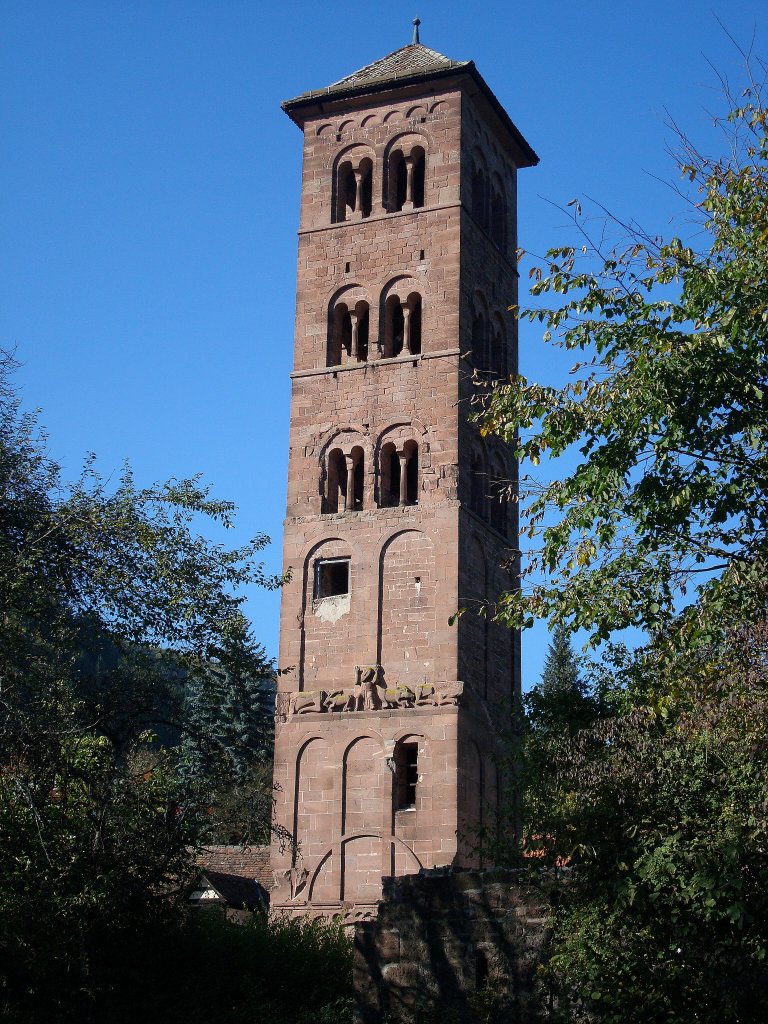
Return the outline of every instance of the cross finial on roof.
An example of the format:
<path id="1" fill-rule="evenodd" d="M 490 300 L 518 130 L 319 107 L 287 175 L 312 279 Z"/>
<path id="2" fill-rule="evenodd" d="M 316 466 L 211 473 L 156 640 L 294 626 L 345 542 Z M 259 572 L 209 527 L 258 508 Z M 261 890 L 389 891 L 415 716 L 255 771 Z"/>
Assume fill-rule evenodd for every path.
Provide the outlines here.
<path id="1" fill-rule="evenodd" d="M 414 28 L 413 32 L 412 45 L 419 44 L 420 42 L 419 33 L 420 19 L 417 17 L 413 19 L 413 24 Z"/>

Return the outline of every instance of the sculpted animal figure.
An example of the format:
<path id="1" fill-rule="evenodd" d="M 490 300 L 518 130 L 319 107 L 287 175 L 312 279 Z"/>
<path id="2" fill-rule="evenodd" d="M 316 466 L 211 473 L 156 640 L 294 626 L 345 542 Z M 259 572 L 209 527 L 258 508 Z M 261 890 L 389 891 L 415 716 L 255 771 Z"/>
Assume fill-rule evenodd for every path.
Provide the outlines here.
<path id="1" fill-rule="evenodd" d="M 290 713 L 295 714 L 302 714 L 312 712 L 321 712 L 325 710 L 324 704 L 326 693 L 322 690 L 315 691 L 301 691 L 293 693 L 291 697 Z"/>

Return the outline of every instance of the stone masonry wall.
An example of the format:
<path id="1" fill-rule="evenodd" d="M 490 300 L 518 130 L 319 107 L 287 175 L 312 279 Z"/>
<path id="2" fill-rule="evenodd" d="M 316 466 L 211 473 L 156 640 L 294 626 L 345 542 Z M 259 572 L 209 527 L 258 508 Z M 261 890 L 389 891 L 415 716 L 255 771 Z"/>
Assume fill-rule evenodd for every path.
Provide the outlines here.
<path id="1" fill-rule="evenodd" d="M 470 1024 L 473 1020 L 486 1020 L 492 1007 L 509 1024 L 533 1024 L 550 1019 L 549 995 L 538 977 L 537 967 L 546 959 L 550 935 L 548 924 L 549 896 L 546 884 L 536 884 L 514 871 L 498 870 L 431 873 L 384 879 L 383 897 L 376 920 L 357 925 L 355 932 L 354 984 L 356 1024 L 404 1024 L 433 1022 Z"/>

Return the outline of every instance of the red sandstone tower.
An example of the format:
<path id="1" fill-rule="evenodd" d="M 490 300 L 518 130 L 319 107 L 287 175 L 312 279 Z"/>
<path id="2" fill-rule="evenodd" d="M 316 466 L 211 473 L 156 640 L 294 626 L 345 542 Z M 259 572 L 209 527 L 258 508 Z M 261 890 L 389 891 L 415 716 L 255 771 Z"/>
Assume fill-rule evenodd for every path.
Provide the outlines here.
<path id="1" fill-rule="evenodd" d="M 483 440 L 469 418 L 472 395 L 517 368 L 516 325 L 506 308 L 516 300 L 516 174 L 538 160 L 471 62 L 455 62 L 420 44 L 415 42 L 324 89 L 306 93 L 282 105 L 304 134 L 297 298 L 284 565 L 294 572 L 282 595 L 280 666 L 293 670 L 280 678 L 275 745 L 276 819 L 294 838 L 295 848 L 273 846 L 273 910 L 343 915 L 348 923 L 374 913 L 383 877 L 441 865 L 476 864 L 476 827 L 494 825 L 500 788 L 493 750 L 519 690 L 519 636 L 470 611 L 513 584 L 503 567 L 517 548 L 517 514 L 502 488 L 517 472 L 502 445 Z M 471 610 L 451 626 L 448 620 L 461 606 Z"/>

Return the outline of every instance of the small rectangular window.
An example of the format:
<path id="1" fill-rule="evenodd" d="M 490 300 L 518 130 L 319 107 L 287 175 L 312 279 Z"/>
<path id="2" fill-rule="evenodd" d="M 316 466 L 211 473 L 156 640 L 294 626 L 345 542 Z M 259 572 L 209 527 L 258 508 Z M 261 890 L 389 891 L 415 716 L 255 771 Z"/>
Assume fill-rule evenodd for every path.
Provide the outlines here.
<path id="1" fill-rule="evenodd" d="M 315 600 L 349 594 L 350 572 L 350 563 L 349 559 L 318 560 L 315 564 L 315 577 L 314 596 Z"/>

